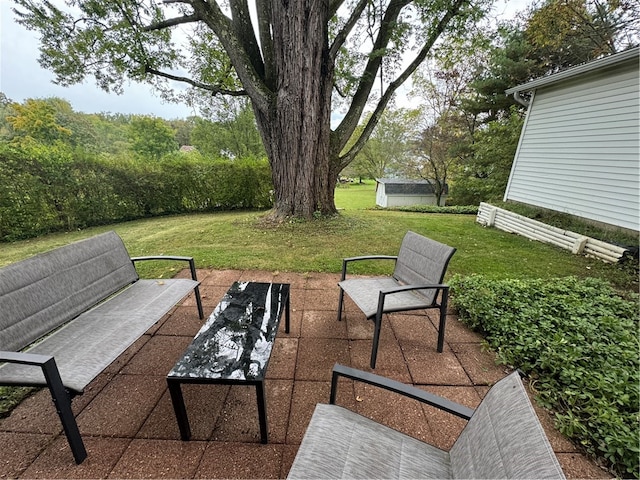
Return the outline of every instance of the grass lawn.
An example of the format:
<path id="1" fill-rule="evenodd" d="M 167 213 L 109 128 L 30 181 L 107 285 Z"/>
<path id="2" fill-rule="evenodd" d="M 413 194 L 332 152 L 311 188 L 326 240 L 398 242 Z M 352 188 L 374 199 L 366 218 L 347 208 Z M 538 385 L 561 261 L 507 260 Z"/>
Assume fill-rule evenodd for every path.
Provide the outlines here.
<path id="1" fill-rule="evenodd" d="M 342 257 L 377 253 L 395 255 L 406 231 L 411 230 L 457 248 L 448 270 L 448 275 L 479 273 L 495 278 L 548 278 L 574 275 L 580 278 L 595 277 L 607 279 L 619 289 L 637 291 L 638 285 L 635 274 L 623 270 L 618 266 L 572 254 L 567 251 L 498 230 L 479 226 L 474 215 L 430 214 L 369 209 L 375 205 L 375 182 L 337 187 L 336 202 L 342 213 L 337 217 L 306 222 L 293 221 L 274 228 L 264 228 L 259 222 L 263 212 L 234 212 L 160 217 L 129 222 L 68 233 L 60 233 L 2 245 L 0 252 L 0 266 L 70 242 L 112 229 L 122 237 L 131 255 L 172 254 L 194 256 L 198 268 L 237 269 L 260 269 L 274 271 L 312 272 L 340 272 Z M 172 277 L 183 264 L 169 265 L 159 263 L 141 269 L 141 275 L 163 278 Z M 368 262 L 358 273 L 387 273 L 390 266 L 388 262 Z"/>

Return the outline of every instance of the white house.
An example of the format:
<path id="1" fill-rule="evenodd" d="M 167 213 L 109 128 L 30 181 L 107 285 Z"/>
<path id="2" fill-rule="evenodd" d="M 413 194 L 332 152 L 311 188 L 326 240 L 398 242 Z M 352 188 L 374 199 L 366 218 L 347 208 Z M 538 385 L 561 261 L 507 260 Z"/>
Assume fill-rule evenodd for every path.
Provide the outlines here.
<path id="1" fill-rule="evenodd" d="M 417 205 L 436 205 L 436 198 L 433 187 L 427 180 L 403 179 L 391 178 L 376 179 L 376 205 L 383 207 L 391 207 Z M 440 206 L 445 205 L 446 195 L 448 192 L 448 188 L 446 184 L 444 191 L 441 197 Z"/>
<path id="2" fill-rule="evenodd" d="M 528 104 L 528 111 L 503 200 L 513 200 L 636 231 L 640 230 L 640 99 L 639 48 L 635 48 L 594 61 L 506 90 L 506 94 L 512 94 L 522 103 Z M 530 100 L 524 103 L 519 94 L 530 93 Z"/>

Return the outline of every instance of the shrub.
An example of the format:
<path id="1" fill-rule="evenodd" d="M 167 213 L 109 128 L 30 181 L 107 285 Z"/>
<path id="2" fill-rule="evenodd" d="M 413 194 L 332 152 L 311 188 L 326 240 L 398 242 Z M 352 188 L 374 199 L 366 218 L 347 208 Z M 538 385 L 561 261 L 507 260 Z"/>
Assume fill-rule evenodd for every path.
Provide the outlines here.
<path id="1" fill-rule="evenodd" d="M 556 426 L 590 453 L 603 458 L 616 473 L 624 477 L 638 476 L 638 463 L 640 362 L 638 356 L 638 323 L 639 309 L 638 296 L 632 294 L 630 299 L 620 298 L 607 282 L 591 278 L 580 280 L 574 277 L 555 279 L 495 280 L 476 275 L 468 277 L 454 277 L 450 283 L 453 300 L 462 321 L 484 334 L 487 342 L 496 351 L 500 361 L 521 369 L 533 377 L 541 405 L 555 410 Z"/>
<path id="2" fill-rule="evenodd" d="M 443 206 L 429 205 L 411 205 L 413 206 L 392 207 L 387 209 L 393 210 L 406 211 L 412 212 L 427 213 L 458 214 L 470 214 L 477 215 L 479 207 L 474 205 L 466 205 Z"/>
<path id="3" fill-rule="evenodd" d="M 19 149 L 0 144 L 0 241 L 9 241 L 33 237 L 54 231 L 69 230 L 157 215 L 237 209 L 263 209 L 271 206 L 271 182 L 269 165 L 266 159 L 251 158 L 228 160 L 205 158 L 198 154 L 187 155 L 175 153 L 155 162 L 135 158 L 93 155 L 64 146 L 50 146 L 36 145 Z"/>

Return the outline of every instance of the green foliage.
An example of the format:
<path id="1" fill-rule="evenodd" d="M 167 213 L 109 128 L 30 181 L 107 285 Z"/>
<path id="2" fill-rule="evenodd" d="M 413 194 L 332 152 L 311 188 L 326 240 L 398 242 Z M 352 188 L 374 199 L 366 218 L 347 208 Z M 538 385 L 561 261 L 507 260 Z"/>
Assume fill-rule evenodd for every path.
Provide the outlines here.
<path id="1" fill-rule="evenodd" d="M 238 111 L 233 113 L 229 119 L 214 121 L 196 118 L 194 127 L 191 132 L 191 143 L 204 155 L 219 157 L 237 158 L 249 156 L 266 156 L 263 144 L 256 126 L 254 115 L 249 104 L 244 104 Z"/>
<path id="2" fill-rule="evenodd" d="M 175 139 L 175 133 L 166 121 L 157 117 L 145 116 L 136 116 L 131 119 L 128 130 L 131 151 L 142 158 L 148 158 L 156 160 L 160 159 L 162 156 L 177 150 L 178 145 Z"/>
<path id="3" fill-rule="evenodd" d="M 54 105 L 46 101 L 33 99 L 27 99 L 24 104 L 14 103 L 10 105 L 10 113 L 6 118 L 15 133 L 15 137 L 11 140 L 15 143 L 26 144 L 36 142 L 46 144 L 52 144 L 57 141 L 67 142 L 72 135 L 72 131 L 61 125 L 56 118 L 56 110 Z"/>
<path id="4" fill-rule="evenodd" d="M 473 205 L 459 205 L 447 206 L 425 205 L 412 205 L 414 206 L 393 207 L 387 209 L 402 211 L 426 213 L 456 214 L 477 215 L 479 206 Z"/>
<path id="5" fill-rule="evenodd" d="M 471 148 L 473 155 L 469 156 L 466 162 L 456 166 L 456 180 L 452 182 L 451 194 L 448 199 L 449 203 L 461 205 L 478 204 L 483 201 L 490 202 L 501 200 L 504 195 L 518 143 L 524 119 L 518 110 L 513 106 L 509 116 L 490 122 L 476 132 L 474 142 Z"/>
<path id="6" fill-rule="evenodd" d="M 115 157 L 102 157 L 78 152 L 65 145 L 44 146 L 36 145 L 21 149 L 5 145 L 0 147 L 0 241 L 10 241 L 23 238 L 29 238 L 55 231 L 66 231 L 149 216 L 194 212 L 236 209 L 267 208 L 271 206 L 271 185 L 269 164 L 265 159 L 243 158 L 235 161 L 207 159 L 197 154 L 175 154 L 153 163 L 145 160 Z"/>
<path id="7" fill-rule="evenodd" d="M 522 279 L 494 280 L 480 274 L 467 277 L 455 276 L 450 282 L 452 296 L 461 320 L 484 334 L 489 345 L 495 349 L 501 362 L 521 369 L 534 378 L 538 397 L 543 406 L 555 410 L 557 428 L 592 454 L 602 457 L 621 477 L 638 476 L 640 380 L 638 325 L 640 299 L 637 294 L 628 294 L 628 299 L 620 297 L 606 281 L 594 278 Z"/>

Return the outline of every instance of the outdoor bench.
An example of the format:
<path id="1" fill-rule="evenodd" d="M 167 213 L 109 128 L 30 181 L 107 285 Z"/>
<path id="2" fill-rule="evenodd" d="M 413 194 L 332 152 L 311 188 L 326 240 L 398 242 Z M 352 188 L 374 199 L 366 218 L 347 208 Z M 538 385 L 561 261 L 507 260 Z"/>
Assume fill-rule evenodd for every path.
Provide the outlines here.
<path id="1" fill-rule="evenodd" d="M 289 479 L 316 478 L 352 478 L 515 479 L 561 479 L 565 477 L 533 408 L 517 371 L 497 382 L 488 392 L 478 407 L 474 410 L 437 396 L 419 388 L 366 372 L 336 364 L 333 371 L 330 403 L 317 405 L 288 476 Z M 335 404 L 339 377 L 369 384 L 422 402 L 469 421 L 450 450 L 444 451 Z"/>
<path id="2" fill-rule="evenodd" d="M 193 291 L 195 295 L 200 319 L 204 316 L 193 257 L 165 256 L 130 257 L 120 237 L 114 232 L 103 233 L 0 268 L 0 363 L 0 385 L 45 386 L 49 389 L 76 462 L 81 463 L 87 456 L 71 406 L 71 397 L 82 393 L 90 382 L 172 308 Z M 139 279 L 134 263 L 145 260 L 188 261 L 192 279 L 169 279 L 155 280 Z"/>

